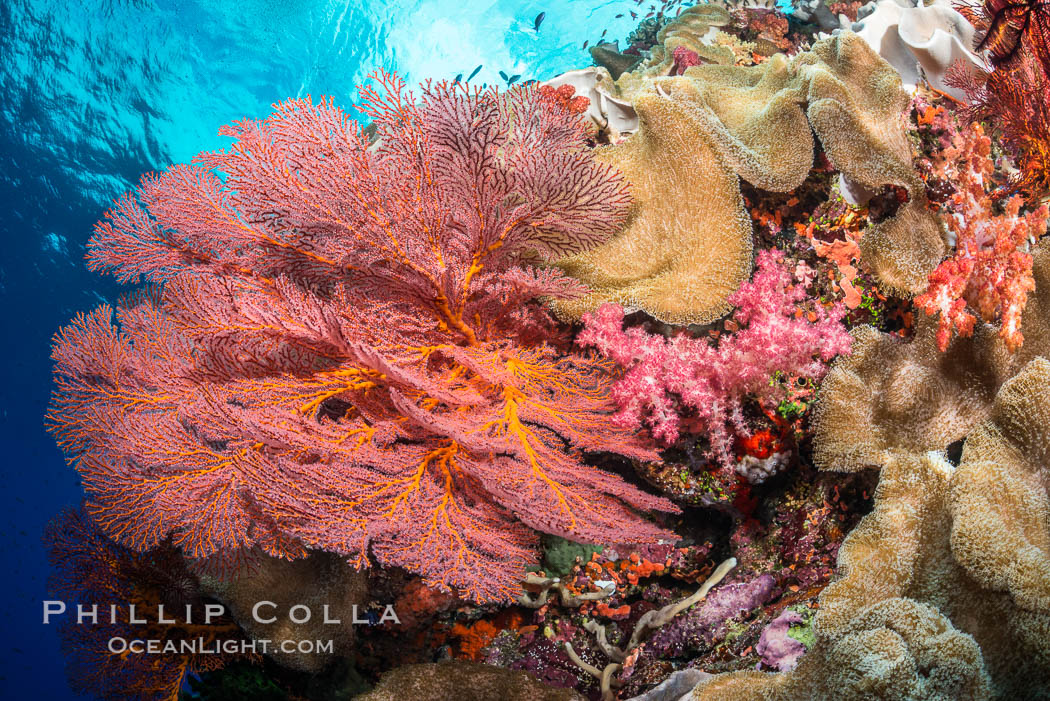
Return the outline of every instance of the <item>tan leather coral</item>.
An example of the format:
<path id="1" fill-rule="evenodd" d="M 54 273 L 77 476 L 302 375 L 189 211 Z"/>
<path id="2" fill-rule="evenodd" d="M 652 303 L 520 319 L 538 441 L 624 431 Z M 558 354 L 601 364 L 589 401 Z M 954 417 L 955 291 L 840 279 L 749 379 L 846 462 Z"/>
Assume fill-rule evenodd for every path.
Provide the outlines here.
<path id="1" fill-rule="evenodd" d="M 561 314 L 575 318 L 609 300 L 644 309 L 656 317 L 674 323 L 707 323 L 730 311 L 726 299 L 750 274 L 752 249 L 751 226 L 740 192 L 737 176 L 723 166 L 708 141 L 697 137 L 689 114 L 677 103 L 655 95 L 641 97 L 634 103 L 642 122 L 640 132 L 623 144 L 597 150 L 596 158 L 620 169 L 631 183 L 635 209 L 624 232 L 599 248 L 559 261 L 560 267 L 589 286 L 593 291 L 584 297 L 557 303 L 555 309 Z"/>
<path id="2" fill-rule="evenodd" d="M 616 84 L 620 97 L 633 101 L 641 117 L 640 131 L 626 144 L 598 149 L 598 157 L 623 169 L 634 186 L 638 200 L 634 223 L 610 242 L 558 264 L 593 290 L 586 299 L 555 306 L 562 315 L 575 318 L 609 300 L 640 307 L 659 319 L 675 323 L 707 323 L 726 311 L 725 299 L 741 281 L 738 254 L 750 247 L 750 223 L 737 220 L 740 194 L 736 175 L 763 189 L 788 193 L 803 183 L 814 161 L 814 131 L 832 162 L 852 181 L 873 190 L 889 185 L 905 188 L 910 200 L 865 235 L 861 251 L 885 287 L 907 294 L 919 293 L 946 250 L 935 214 L 927 209 L 923 184 L 914 171 L 901 115 L 908 102 L 896 72 L 855 35 L 849 32 L 817 42 L 811 50 L 789 59 L 779 54 L 757 67 L 704 65 L 688 68 L 682 76 L 652 76 L 643 69 L 622 75 Z M 729 227 L 717 233 L 709 227 L 728 223 Z M 710 252 L 711 245 L 723 247 L 724 251 Z"/>
<path id="3" fill-rule="evenodd" d="M 1050 614 L 1050 441 L 1050 360 L 1040 357 L 1032 361 L 1016 376 L 1004 385 L 996 398 L 991 419 L 974 430 L 966 440 L 962 460 L 952 482 L 950 509 L 952 517 L 952 550 L 955 557 L 971 576 L 990 589 L 1009 592 L 1018 605 L 1030 610 Z"/>

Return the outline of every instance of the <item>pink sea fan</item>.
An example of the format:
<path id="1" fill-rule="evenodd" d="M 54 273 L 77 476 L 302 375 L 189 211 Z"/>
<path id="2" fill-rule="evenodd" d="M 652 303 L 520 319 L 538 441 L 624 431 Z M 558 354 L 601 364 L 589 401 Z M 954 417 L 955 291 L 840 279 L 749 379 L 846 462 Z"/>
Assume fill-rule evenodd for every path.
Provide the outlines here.
<path id="1" fill-rule="evenodd" d="M 140 552 L 169 540 L 191 558 L 229 564 L 256 550 L 293 559 L 314 548 L 337 553 L 364 567 L 374 560 L 423 574 L 427 582 L 477 600 L 510 599 L 521 571 L 536 558 L 539 530 L 583 542 L 652 542 L 671 535 L 637 513 L 676 507 L 584 462 L 584 452 L 606 450 L 645 460 L 655 456 L 627 430 L 610 427 L 612 363 L 558 342 L 550 315 L 536 298 L 577 294 L 577 285 L 554 270 L 536 271 L 535 262 L 586 249 L 623 227 L 631 200 L 622 176 L 591 158 L 579 112 L 527 85 L 500 93 L 444 83 L 425 86 L 418 101 L 394 75 L 378 74 L 379 88 L 362 88 L 364 108 L 377 127 L 374 142 L 331 101 L 289 100 L 262 122 L 244 121 L 222 131 L 236 140 L 229 149 L 145 178 L 138 192 L 121 197 L 89 243 L 89 265 L 129 282 L 141 276 L 158 287 L 113 309 L 107 305 L 78 317 L 54 338 L 56 390 L 49 413 L 50 429 L 82 475 L 90 512 L 107 535 Z"/>
<path id="2" fill-rule="evenodd" d="M 671 338 L 650 334 L 638 327 L 623 329 L 624 311 L 619 305 L 607 304 L 584 317 L 584 328 L 577 340 L 580 344 L 594 346 L 626 370 L 612 391 L 619 410 L 615 418 L 618 425 L 628 427 L 649 426 L 654 437 L 669 445 L 679 438 L 683 416 L 687 412 L 707 430 L 714 455 L 724 464 L 730 463 L 733 434 L 749 435 L 742 406 L 746 397 L 775 402 L 783 399 L 781 388 L 770 380 L 777 371 L 818 380 L 825 374 L 827 361 L 850 350 L 850 337 L 840 322 L 846 311 L 840 304 L 828 309 L 816 304 L 809 318 L 796 316 L 797 305 L 808 299 L 804 287 L 792 284 L 792 274 L 777 251 L 760 252 L 754 277 L 730 297 L 739 331 L 723 335 L 717 344 L 682 332 Z"/>

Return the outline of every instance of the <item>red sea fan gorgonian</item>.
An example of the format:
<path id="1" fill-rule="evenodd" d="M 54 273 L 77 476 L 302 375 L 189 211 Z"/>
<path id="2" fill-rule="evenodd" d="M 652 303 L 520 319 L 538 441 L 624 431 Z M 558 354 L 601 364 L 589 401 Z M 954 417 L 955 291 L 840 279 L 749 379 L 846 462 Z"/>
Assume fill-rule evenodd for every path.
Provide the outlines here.
<path id="1" fill-rule="evenodd" d="M 43 537 L 53 569 L 48 592 L 66 606 L 61 613 L 51 606 L 51 625 L 58 624 L 70 682 L 75 691 L 95 698 L 177 700 L 186 674 L 217 670 L 234 660 L 258 659 L 238 625 L 228 615 L 205 611 L 210 602 L 201 595 L 196 579 L 186 567 L 181 554 L 168 544 L 142 554 L 113 543 L 81 510 L 67 509 L 50 522 Z M 154 652 L 119 653 L 120 644 L 149 641 Z"/>
<path id="2" fill-rule="evenodd" d="M 425 85 L 418 103 L 397 77 L 378 73 L 380 88 L 362 87 L 363 108 L 376 127 L 372 140 L 332 102 L 299 99 L 277 104 L 271 117 L 222 129 L 237 141 L 228 149 L 144 178 L 137 195 L 125 194 L 97 227 L 89 246 L 89 267 L 112 272 L 123 282 L 143 277 L 155 286 L 113 310 L 106 305 L 78 317 L 55 337 L 56 388 L 49 414 L 51 429 L 82 475 L 91 513 L 110 537 L 142 551 L 169 538 L 190 557 L 228 565 L 255 548 L 274 556 L 299 557 L 310 547 L 409 569 L 475 600 L 505 599 L 536 552 L 538 530 L 589 543 L 651 542 L 670 535 L 635 512 L 675 507 L 581 461 L 584 451 L 608 451 L 642 459 L 653 455 L 630 431 L 611 426 L 610 363 L 569 349 L 537 297 L 574 294 L 574 282 L 533 264 L 600 243 L 624 224 L 630 200 L 625 183 L 616 172 L 593 161 L 584 145 L 584 126 L 572 109 L 531 85 L 500 94 L 453 84 Z"/>

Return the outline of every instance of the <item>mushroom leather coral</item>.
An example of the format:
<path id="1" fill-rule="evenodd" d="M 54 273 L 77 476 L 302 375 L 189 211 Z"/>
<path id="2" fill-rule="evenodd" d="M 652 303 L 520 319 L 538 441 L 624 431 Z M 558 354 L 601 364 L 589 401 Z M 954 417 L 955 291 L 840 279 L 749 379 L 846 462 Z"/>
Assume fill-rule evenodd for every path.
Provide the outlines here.
<path id="1" fill-rule="evenodd" d="M 660 319 L 676 323 L 706 323 L 726 312 L 725 299 L 742 280 L 740 256 L 750 248 L 749 222 L 740 220 L 737 175 L 760 188 L 784 193 L 802 185 L 814 161 L 814 131 L 834 165 L 851 180 L 875 192 L 888 184 L 905 188 L 910 198 L 897 212 L 864 234 L 861 252 L 883 286 L 902 293 L 917 294 L 925 289 L 927 277 L 947 251 L 936 215 L 926 207 L 925 187 L 913 168 L 901 117 L 909 102 L 895 71 L 855 34 L 848 32 L 817 42 L 811 50 L 789 59 L 780 54 L 755 67 L 702 65 L 687 68 L 683 76 L 649 77 L 642 73 L 622 75 L 616 84 L 622 96 L 634 102 L 642 121 L 639 132 L 627 142 L 598 155 L 624 170 L 637 191 L 636 213 L 627 230 L 604 245 L 558 263 L 593 290 L 588 296 L 555 305 L 559 313 L 575 318 L 609 300 L 639 307 Z M 645 159 L 645 173 L 637 166 Z"/>
<path id="2" fill-rule="evenodd" d="M 137 196 L 122 196 L 89 243 L 90 264 L 127 282 L 141 275 L 160 287 L 122 303 L 114 325 L 109 305 L 79 316 L 55 337 L 56 388 L 49 414 L 51 430 L 81 474 L 93 515 L 108 535 L 135 549 L 145 550 L 169 538 L 188 555 L 230 566 L 256 546 L 271 556 L 298 558 L 312 548 L 336 553 L 363 567 L 375 559 L 423 574 L 429 582 L 479 600 L 506 599 L 525 565 L 536 559 L 538 530 L 585 542 L 654 541 L 670 534 L 642 519 L 636 510 L 674 510 L 674 506 L 582 462 L 583 451 L 606 450 L 640 458 L 653 456 L 635 436 L 609 425 L 611 364 L 560 346 L 554 321 L 534 297 L 571 294 L 576 286 L 556 272 L 529 264 L 598 244 L 623 225 L 629 202 L 625 184 L 613 170 L 590 159 L 579 114 L 549 93 L 527 85 L 502 94 L 443 83 L 425 87 L 419 102 L 394 75 L 379 74 L 380 88 L 362 88 L 364 108 L 378 128 L 372 147 L 358 125 L 328 101 L 289 100 L 262 122 L 244 121 L 222 130 L 236 141 L 230 149 L 144 179 Z"/>
<path id="3" fill-rule="evenodd" d="M 991 419 L 978 427 L 967 437 L 961 462 L 953 477 L 950 502 L 953 554 L 972 577 L 991 589 L 1009 592 L 1018 605 L 1030 610 L 1050 614 L 1050 394 L 1050 360 L 1040 357 L 1031 361 L 1022 371 L 1003 386 L 997 395 Z"/>
<path id="4" fill-rule="evenodd" d="M 778 675 L 744 672 L 716 676 L 694 689 L 694 700 L 751 698 L 796 700 L 821 698 L 908 699 L 937 699 L 1038 698 L 1040 685 L 1050 676 L 1050 614 L 1028 609 L 1009 595 L 974 577 L 956 560 L 950 496 L 954 478 L 952 466 L 937 455 L 901 454 L 882 466 L 874 508 L 848 536 L 840 549 L 838 577 L 821 593 L 814 625 L 816 644 L 790 673 Z"/>
<path id="5" fill-rule="evenodd" d="M 851 471 L 884 464 L 892 454 L 943 450 L 952 442 L 963 438 L 971 429 L 991 416 L 994 399 L 1001 385 L 1037 356 L 1050 356 L 1050 239 L 1044 239 L 1032 252 L 1032 273 L 1035 285 L 1022 314 L 1020 327 L 1027 339 L 1021 348 L 1011 353 L 993 325 L 977 323 L 972 337 L 954 337 L 945 352 L 938 351 L 937 322 L 931 318 L 920 318 L 914 338 L 908 342 L 865 326 L 854 329 L 852 355 L 837 360 L 823 381 L 814 412 L 814 460 L 821 469 Z"/>
<path id="6" fill-rule="evenodd" d="M 853 330 L 852 355 L 836 360 L 821 386 L 813 417 L 815 463 L 825 470 L 852 471 L 883 464 L 893 453 L 943 450 L 989 416 L 996 390 L 1011 375 L 1011 359 L 990 325 L 980 324 L 971 338 L 955 338 L 945 353 L 938 350 L 936 337 L 937 323 L 931 319 L 921 319 L 914 338 L 908 342 L 865 325 Z"/>
<path id="7" fill-rule="evenodd" d="M 580 297 L 552 302 L 558 314 L 575 319 L 609 301 L 644 309 L 657 318 L 680 324 L 711 322 L 729 311 L 728 297 L 750 275 L 753 236 L 736 175 L 724 167 L 708 141 L 695 135 L 695 121 L 680 104 L 649 94 L 634 102 L 641 121 L 640 131 L 621 145 L 596 149 L 596 159 L 618 168 L 631 183 L 635 204 L 626 230 L 600 247 L 558 261 L 559 268 L 588 285 L 590 292 Z"/>

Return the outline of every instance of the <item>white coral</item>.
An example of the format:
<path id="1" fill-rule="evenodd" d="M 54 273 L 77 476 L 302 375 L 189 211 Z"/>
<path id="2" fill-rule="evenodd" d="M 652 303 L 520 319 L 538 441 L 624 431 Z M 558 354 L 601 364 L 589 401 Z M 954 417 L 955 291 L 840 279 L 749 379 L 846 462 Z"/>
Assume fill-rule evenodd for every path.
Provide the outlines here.
<path id="1" fill-rule="evenodd" d="M 862 7 L 858 13 L 858 21 L 852 24 L 842 15 L 839 19 L 843 29 L 850 29 L 858 34 L 877 52 L 899 72 L 906 90 L 913 91 L 923 77 L 932 87 L 960 100 L 965 100 L 965 93 L 944 83 L 944 76 L 953 63 L 961 61 L 973 71 L 986 71 L 991 70 L 984 59 L 973 51 L 975 29 L 965 17 L 951 7 L 949 0 L 934 0 L 925 6 L 921 0 L 878 0 Z"/>

